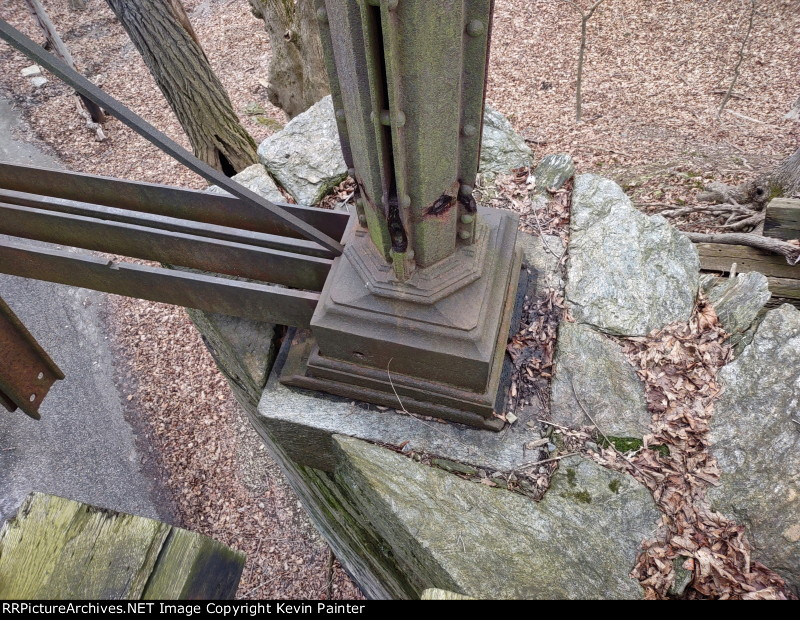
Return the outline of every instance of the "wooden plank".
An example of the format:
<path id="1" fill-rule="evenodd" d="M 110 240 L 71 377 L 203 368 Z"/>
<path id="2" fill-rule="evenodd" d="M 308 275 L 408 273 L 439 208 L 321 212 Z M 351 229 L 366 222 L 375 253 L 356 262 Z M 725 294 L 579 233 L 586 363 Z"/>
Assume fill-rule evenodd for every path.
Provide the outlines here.
<path id="1" fill-rule="evenodd" d="M 15 518 L 7 522 L 0 531 L 0 599 L 139 599 L 154 566 L 163 543 L 170 531 L 170 526 L 152 520 L 100 510 L 77 502 L 34 492 L 26 499 Z"/>
<path id="2" fill-rule="evenodd" d="M 775 198 L 766 207 L 764 227 L 764 235 L 770 237 L 786 240 L 800 239 L 800 199 Z"/>
<path id="3" fill-rule="evenodd" d="M 730 272 L 732 264 L 736 263 L 738 273 L 757 271 L 769 277 L 800 279 L 800 265 L 791 266 L 787 264 L 783 256 L 744 246 L 738 245 L 714 244 L 701 243 L 696 245 L 700 256 L 701 269 L 707 271 Z"/>
<path id="4" fill-rule="evenodd" d="M 210 599 L 215 600 L 232 598 L 237 589 L 244 565 L 244 555 L 212 539 L 178 528 L 173 528 L 150 578 L 142 596 L 142 600 L 193 600 Z"/>
<path id="5" fill-rule="evenodd" d="M 162 598 L 233 598 L 245 563 L 244 555 L 203 536 L 146 518 L 116 512 L 45 494 L 31 493 L 14 518 L 5 523 L 0 533 L 0 599 L 27 599 L 130 600 Z"/>
<path id="6" fill-rule="evenodd" d="M 793 299 L 794 300 L 800 300 L 800 279 L 782 278 L 768 277 L 768 285 L 773 297 Z"/>

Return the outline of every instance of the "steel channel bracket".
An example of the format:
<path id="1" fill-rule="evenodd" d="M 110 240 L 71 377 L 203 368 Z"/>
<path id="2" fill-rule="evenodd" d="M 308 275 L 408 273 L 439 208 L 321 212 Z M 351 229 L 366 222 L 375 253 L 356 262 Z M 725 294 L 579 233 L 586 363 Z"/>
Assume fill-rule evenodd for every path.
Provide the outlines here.
<path id="1" fill-rule="evenodd" d="M 521 252 L 516 245 L 518 216 L 510 211 L 477 207 L 472 194 L 478 167 L 493 2 L 486 0 L 315 0 L 343 154 L 358 187 L 358 221 L 352 221 L 344 237 L 345 251 L 334 262 L 311 321 L 310 332 L 298 331 L 281 373 L 281 382 L 496 430 L 502 427 L 507 380 L 502 370 L 521 274 Z"/>
<path id="2" fill-rule="evenodd" d="M 13 411 L 18 407 L 31 418 L 40 419 L 39 407 L 53 384 L 58 380 L 64 379 L 64 374 L 34 338 L 2 298 L 0 298 L 0 401 L 9 411 Z"/>

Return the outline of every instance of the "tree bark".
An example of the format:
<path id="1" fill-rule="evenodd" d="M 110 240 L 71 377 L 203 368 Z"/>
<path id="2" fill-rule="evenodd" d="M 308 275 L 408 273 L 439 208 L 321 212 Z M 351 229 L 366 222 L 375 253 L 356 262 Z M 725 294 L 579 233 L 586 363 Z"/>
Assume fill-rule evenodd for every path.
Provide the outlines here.
<path id="1" fill-rule="evenodd" d="M 282 109 L 291 118 L 306 110 L 329 92 L 329 88 L 322 51 L 313 0 L 248 0 L 253 14 L 264 21 L 269 38 L 272 54 L 268 70 L 267 94 L 270 101 Z"/>
<path id="2" fill-rule="evenodd" d="M 788 197 L 793 197 L 800 194 L 800 147 L 788 158 L 781 164 L 769 178 L 769 191 L 770 197 L 775 197 L 775 195 L 780 195 Z"/>
<path id="3" fill-rule="evenodd" d="M 230 176 L 257 162 L 256 144 L 239 122 L 227 93 L 210 66 L 179 0 L 106 0 L 131 38 L 187 135 L 198 158 Z"/>

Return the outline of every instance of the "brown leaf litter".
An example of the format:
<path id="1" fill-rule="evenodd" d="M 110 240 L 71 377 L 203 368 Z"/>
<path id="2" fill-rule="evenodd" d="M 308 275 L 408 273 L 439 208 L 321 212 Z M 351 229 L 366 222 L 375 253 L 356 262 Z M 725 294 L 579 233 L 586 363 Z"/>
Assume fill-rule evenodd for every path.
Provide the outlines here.
<path id="1" fill-rule="evenodd" d="M 731 358 L 729 335 L 721 328 L 713 306 L 701 295 L 688 323 L 674 323 L 645 337 L 619 339 L 646 388 L 647 403 L 652 416 L 651 433 L 644 438 L 642 447 L 625 454 L 607 442 L 597 449 L 587 449 L 586 442 L 597 441 L 598 429 L 587 427 L 579 429 L 559 429 L 568 450 L 578 450 L 605 467 L 630 474 L 650 490 L 662 516 L 659 531 L 655 538 L 645 541 L 632 575 L 642 583 L 647 599 L 681 598 L 746 599 L 790 599 L 794 596 L 782 578 L 768 568 L 751 559 L 751 548 L 742 526 L 713 511 L 706 498 L 708 487 L 718 484 L 720 472 L 709 450 L 709 428 L 715 400 L 723 391 L 716 374 Z M 677 566 L 692 573 L 691 583 L 683 593 L 674 591 Z"/>

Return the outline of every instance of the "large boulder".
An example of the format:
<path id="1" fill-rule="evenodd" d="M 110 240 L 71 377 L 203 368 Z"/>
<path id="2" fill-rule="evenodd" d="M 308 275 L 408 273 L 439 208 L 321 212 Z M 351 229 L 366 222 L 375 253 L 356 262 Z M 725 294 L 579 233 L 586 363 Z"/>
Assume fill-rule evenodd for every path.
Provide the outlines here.
<path id="1" fill-rule="evenodd" d="M 699 280 L 699 261 L 697 251 L 688 239 L 659 216 L 649 217 L 635 209 L 630 200 L 616 183 L 595 175 L 586 174 L 576 177 L 572 199 L 571 232 L 565 296 L 574 319 L 610 334 L 625 336 L 642 336 L 671 322 L 688 320 L 694 306 Z"/>
<path id="2" fill-rule="evenodd" d="M 554 366 L 555 372 L 551 388 L 551 414 L 554 422 L 571 427 L 595 425 L 607 436 L 640 438 L 649 432 L 651 416 L 647 408 L 643 383 L 617 343 L 587 326 L 563 321 L 560 325 Z"/>
<path id="3" fill-rule="evenodd" d="M 331 96 L 327 96 L 293 119 L 280 131 L 267 138 L 258 148 L 259 159 L 281 186 L 289 192 L 299 204 L 314 205 L 347 176 L 347 167 L 343 159 Z"/>
<path id="4" fill-rule="evenodd" d="M 610 471 L 582 457 L 569 457 L 561 463 L 543 500 L 537 503 L 511 492 L 462 479 L 449 473 L 422 465 L 384 448 L 348 437 L 336 437 L 340 464 L 335 475 L 363 515 L 369 515 L 371 525 L 401 566 L 408 566 L 406 573 L 415 580 L 418 591 L 435 587 L 478 598 L 595 599 L 639 599 L 643 593 L 638 582 L 629 576 L 642 543 L 654 530 L 660 515 L 648 491 L 629 476 Z"/>
<path id="5" fill-rule="evenodd" d="M 488 104 L 485 105 L 479 171 L 484 175 L 494 175 L 508 172 L 515 168 L 531 166 L 533 153 L 523 138 L 516 133 L 507 118 Z"/>
<path id="6" fill-rule="evenodd" d="M 283 202 L 285 199 L 275 182 L 269 174 L 264 166 L 260 164 L 253 164 L 232 177 L 233 180 L 244 186 L 259 195 L 273 202 Z M 206 190 L 211 193 L 218 193 L 223 194 L 228 193 L 220 187 L 213 185 Z"/>
<path id="7" fill-rule="evenodd" d="M 348 171 L 342 155 L 331 96 L 327 96 L 303 113 L 294 118 L 280 131 L 267 138 L 258 148 L 259 159 L 281 186 L 289 192 L 299 204 L 312 205 L 320 201 L 326 193 L 345 178 Z M 479 170 L 483 173 L 495 174 L 507 172 L 514 168 L 531 165 L 532 151 L 503 115 L 487 105 L 485 109 Z"/>
<path id="8" fill-rule="evenodd" d="M 746 526 L 756 559 L 780 574 L 800 593 L 800 311 L 788 304 L 768 312 L 755 332 L 752 341 L 737 359 L 719 372 L 726 389 L 715 406 L 711 427 L 712 452 L 718 461 L 722 474 L 719 486 L 710 490 L 709 497 L 714 508 Z"/>

